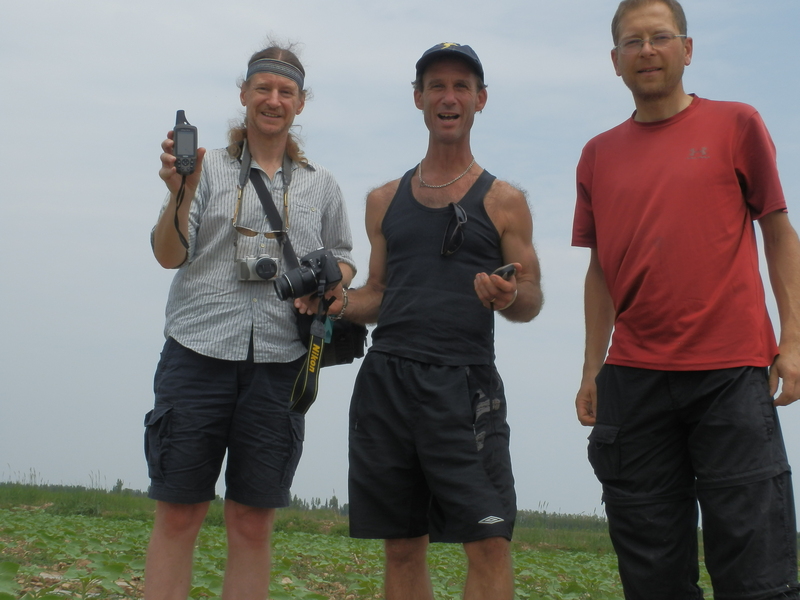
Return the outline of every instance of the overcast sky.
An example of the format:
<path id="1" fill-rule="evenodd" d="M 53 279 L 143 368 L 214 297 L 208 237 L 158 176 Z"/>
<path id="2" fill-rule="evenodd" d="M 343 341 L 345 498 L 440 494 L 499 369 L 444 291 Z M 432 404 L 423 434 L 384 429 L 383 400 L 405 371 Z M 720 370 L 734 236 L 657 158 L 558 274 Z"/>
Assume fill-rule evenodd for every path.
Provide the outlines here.
<path id="1" fill-rule="evenodd" d="M 143 415 L 153 406 L 152 377 L 163 341 L 164 306 L 173 273 L 160 268 L 150 253 L 149 235 L 166 190 L 157 175 L 161 140 L 174 123 L 175 111 L 183 108 L 206 148 L 223 147 L 229 120 L 240 116 L 237 84 L 249 59 L 270 34 L 303 42 L 301 56 L 313 96 L 298 119 L 307 155 L 333 171 L 345 195 L 354 233 L 360 283 L 364 281 L 369 247 L 363 229 L 364 196 L 373 187 L 401 175 L 426 153 L 427 132 L 412 100 L 413 65 L 425 49 L 444 40 L 472 45 L 484 63 L 490 98 L 473 129 L 473 151 L 481 166 L 526 190 L 535 218 L 535 239 L 542 266 L 546 305 L 533 324 L 497 323 L 497 363 L 507 388 L 519 508 L 601 514 L 600 489 L 586 460 L 586 430 L 574 418 L 574 397 L 579 383 L 583 348 L 582 286 L 589 250 L 570 248 L 575 166 L 585 141 L 629 117 L 634 107 L 628 91 L 614 74 L 609 57 L 614 0 L 553 0 L 439 1 L 298 0 L 293 2 L 128 1 L 4 2 L 0 27 L 0 283 L 0 480 L 21 480 L 112 487 L 118 478 L 128 487 L 145 489 L 149 483 L 142 451 Z M 798 0 L 684 0 L 696 53 L 685 77 L 686 90 L 711 99 L 744 101 L 758 107 L 774 139 L 791 218 L 800 226 L 800 111 L 796 39 L 800 10 Z M 346 499 L 347 409 L 358 364 L 324 370 L 319 398 L 308 415 L 305 450 L 292 491 L 300 496 Z M 780 411 L 792 463 L 800 465 L 800 403 Z"/>

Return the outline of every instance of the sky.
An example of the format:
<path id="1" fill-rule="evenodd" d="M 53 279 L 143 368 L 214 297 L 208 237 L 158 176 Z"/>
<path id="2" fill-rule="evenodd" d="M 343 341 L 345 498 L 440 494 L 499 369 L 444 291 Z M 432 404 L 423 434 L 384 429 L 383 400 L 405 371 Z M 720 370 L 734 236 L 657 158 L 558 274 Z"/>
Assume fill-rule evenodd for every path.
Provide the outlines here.
<path id="1" fill-rule="evenodd" d="M 583 359 L 582 289 L 589 250 L 570 247 L 576 164 L 585 141 L 631 116 L 633 99 L 612 68 L 610 25 L 616 0 L 498 0 L 494 2 L 422 0 L 397 2 L 305 0 L 290 2 L 130 1 L 44 0 L 37 2 L 4 2 L 0 22 L 0 285 L 0 480 L 111 487 L 121 478 L 126 488 L 145 489 L 149 482 L 143 454 L 143 416 L 153 405 L 152 378 L 163 342 L 164 307 L 173 273 L 157 266 L 148 239 L 166 191 L 158 176 L 160 144 L 181 108 L 198 130 L 201 146 L 223 147 L 229 122 L 241 116 L 237 85 L 250 55 L 263 47 L 268 35 L 299 42 L 312 96 L 297 121 L 307 156 L 333 171 L 343 191 L 353 229 L 359 284 L 365 280 L 369 247 L 363 224 L 366 192 L 400 175 L 423 158 L 428 134 L 411 97 L 415 63 L 424 50 L 444 40 L 472 45 L 484 63 L 489 102 L 472 129 L 472 148 L 479 165 L 526 190 L 535 220 L 534 236 L 543 274 L 544 310 L 530 325 L 497 321 L 497 366 L 506 384 L 519 508 L 578 514 L 603 514 L 599 486 L 586 459 L 587 430 L 576 421 L 574 405 Z M 800 13 L 798 0 L 684 0 L 695 56 L 684 77 L 686 90 L 707 98 L 747 102 L 758 108 L 772 134 L 791 218 L 800 212 L 800 84 L 794 44 Z M 347 500 L 347 411 L 358 363 L 323 370 L 319 397 L 307 416 L 305 451 L 292 489 L 299 497 Z M 790 461 L 800 465 L 800 403 L 780 410 Z"/>

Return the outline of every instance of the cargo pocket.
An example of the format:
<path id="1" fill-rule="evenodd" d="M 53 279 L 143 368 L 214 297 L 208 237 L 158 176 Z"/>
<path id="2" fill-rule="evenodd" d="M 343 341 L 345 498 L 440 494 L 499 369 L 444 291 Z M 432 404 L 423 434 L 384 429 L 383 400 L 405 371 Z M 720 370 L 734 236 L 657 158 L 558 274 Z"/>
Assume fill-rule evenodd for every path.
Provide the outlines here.
<path id="1" fill-rule="evenodd" d="M 170 426 L 170 419 L 172 406 L 161 406 L 149 411 L 146 415 L 144 421 L 145 428 L 144 451 L 148 467 L 148 474 L 151 479 L 159 479 L 163 478 L 162 464 L 168 445 Z"/>
<path id="2" fill-rule="evenodd" d="M 291 446 L 287 462 L 284 471 L 281 483 L 282 487 L 289 488 L 291 485 L 302 454 L 304 438 L 305 422 L 305 417 L 303 414 L 289 411 L 289 423 L 291 439 Z"/>
<path id="3" fill-rule="evenodd" d="M 588 454 L 589 461 L 592 466 L 597 477 L 602 482 L 618 478 L 620 462 L 618 438 L 619 426 L 596 424 L 589 437 Z"/>
<path id="4" fill-rule="evenodd" d="M 752 393 L 752 397 L 758 399 L 764 424 L 764 435 L 767 442 L 771 442 L 776 430 L 776 422 L 777 410 L 774 404 L 773 396 L 770 394 L 768 376 L 766 370 L 761 370 L 764 376 L 758 376 L 760 373 L 753 377 L 752 381 L 755 388 Z"/>

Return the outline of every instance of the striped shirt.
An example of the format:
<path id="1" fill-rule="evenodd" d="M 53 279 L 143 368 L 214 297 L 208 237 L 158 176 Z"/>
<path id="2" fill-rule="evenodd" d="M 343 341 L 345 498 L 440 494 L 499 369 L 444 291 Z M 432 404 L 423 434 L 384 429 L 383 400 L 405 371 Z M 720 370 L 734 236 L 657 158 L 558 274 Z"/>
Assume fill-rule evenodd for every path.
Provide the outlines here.
<path id="1" fill-rule="evenodd" d="M 219 359 L 239 361 L 246 359 L 252 330 L 255 362 L 290 362 L 307 352 L 298 335 L 291 300 L 282 301 L 277 298 L 271 281 L 238 281 L 235 259 L 266 254 L 275 259 L 279 266 L 279 276 L 286 268 L 278 241 L 263 236 L 247 237 L 236 232 L 231 222 L 236 206 L 240 162 L 230 156 L 225 149 L 208 151 L 203 162 L 200 182 L 189 213 L 188 260 L 178 270 L 172 283 L 166 308 L 165 335 L 201 354 Z M 282 217 L 288 224 L 288 233 L 298 258 L 320 248 L 330 249 L 338 260 L 356 268 L 351 255 L 352 239 L 344 201 L 339 186 L 329 171 L 313 163 L 304 168 L 294 162 L 289 194 L 288 220 L 283 210 L 283 173 L 279 168 L 272 181 L 253 160 L 252 167 L 260 171 Z M 258 231 L 272 231 L 254 187 L 247 182 L 236 224 Z M 170 203 L 167 197 L 162 213 Z"/>

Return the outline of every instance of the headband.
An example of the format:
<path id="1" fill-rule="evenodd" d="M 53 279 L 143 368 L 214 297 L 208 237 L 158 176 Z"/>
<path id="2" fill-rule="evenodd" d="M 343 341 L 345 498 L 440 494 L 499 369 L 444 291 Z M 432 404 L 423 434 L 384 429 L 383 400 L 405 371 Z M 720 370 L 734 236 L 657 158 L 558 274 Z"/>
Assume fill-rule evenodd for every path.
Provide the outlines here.
<path id="1" fill-rule="evenodd" d="M 280 60 L 268 58 L 264 58 L 255 61 L 249 65 L 245 81 L 249 80 L 252 75 L 259 72 L 271 73 L 291 79 L 298 85 L 298 89 L 302 92 L 304 83 L 304 75 L 298 68 L 291 64 Z"/>

